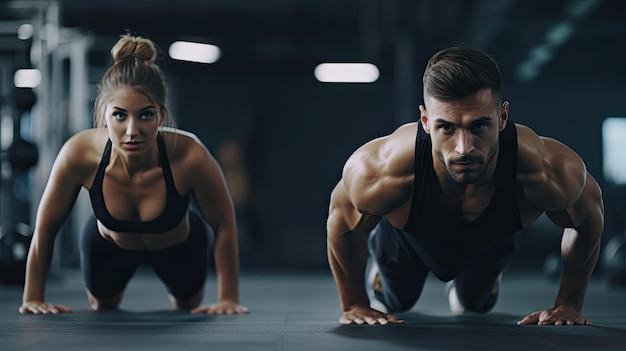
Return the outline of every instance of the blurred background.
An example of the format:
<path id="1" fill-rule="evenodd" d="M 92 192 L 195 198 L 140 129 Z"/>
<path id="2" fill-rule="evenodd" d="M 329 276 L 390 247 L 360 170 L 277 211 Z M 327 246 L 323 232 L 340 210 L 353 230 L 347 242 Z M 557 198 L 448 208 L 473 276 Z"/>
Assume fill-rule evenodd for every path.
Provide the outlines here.
<path id="1" fill-rule="evenodd" d="M 511 102 L 510 119 L 566 143 L 584 159 L 588 168 L 604 189 L 607 219 L 603 245 L 618 239 L 612 252 L 622 252 L 626 218 L 626 1 L 620 0 L 215 0 L 0 1 L 0 102 L 2 159 L 1 226 L 4 240 L 2 260 L 19 260 L 26 250 L 18 248 L 19 234 L 30 234 L 36 208 L 55 156 L 64 141 L 73 133 L 92 126 L 92 109 L 98 81 L 112 62 L 109 49 L 126 30 L 151 39 L 160 47 L 170 92 L 170 109 L 180 128 L 196 133 L 222 165 L 237 207 L 243 269 L 327 269 L 325 224 L 330 192 L 340 177 L 344 161 L 359 146 L 373 138 L 388 134 L 400 125 L 417 120 L 422 96 L 421 76 L 427 61 L 434 52 L 451 45 L 473 46 L 494 55 L 503 73 L 503 97 Z M 518 234 L 518 252 L 512 268 L 542 270 L 549 274 L 559 268 L 552 255 L 559 250 L 561 230 L 542 217 L 537 223 Z M 91 210 L 87 195 L 82 193 L 57 242 L 52 273 L 79 267 L 78 231 Z M 316 68 L 323 63 L 370 63 L 370 76 L 365 81 L 333 82 L 322 78 Z M 171 58 L 173 42 L 207 43 L 214 57 L 205 63 Z M 20 73 L 31 78 L 30 83 L 19 83 Z"/>

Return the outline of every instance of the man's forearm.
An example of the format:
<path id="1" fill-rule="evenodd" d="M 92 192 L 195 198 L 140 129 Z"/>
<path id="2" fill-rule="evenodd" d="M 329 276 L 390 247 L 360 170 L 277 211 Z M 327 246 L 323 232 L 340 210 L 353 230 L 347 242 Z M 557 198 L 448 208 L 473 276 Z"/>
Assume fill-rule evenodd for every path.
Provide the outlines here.
<path id="1" fill-rule="evenodd" d="M 369 300 L 365 288 L 365 271 L 367 259 L 367 234 L 360 234 L 350 232 L 341 234 L 328 234 L 328 253 L 329 263 L 336 283 L 338 287 L 342 311 L 345 311 L 356 305 L 369 306 Z"/>
<path id="2" fill-rule="evenodd" d="M 582 309 L 585 295 L 589 280 L 596 264 L 599 255 L 600 247 L 600 242 L 599 238 L 601 233 L 588 225 L 579 229 L 567 228 L 564 231 L 561 247 L 562 255 L 562 271 L 560 288 L 555 302 L 555 306 L 571 306 L 580 312 Z"/>

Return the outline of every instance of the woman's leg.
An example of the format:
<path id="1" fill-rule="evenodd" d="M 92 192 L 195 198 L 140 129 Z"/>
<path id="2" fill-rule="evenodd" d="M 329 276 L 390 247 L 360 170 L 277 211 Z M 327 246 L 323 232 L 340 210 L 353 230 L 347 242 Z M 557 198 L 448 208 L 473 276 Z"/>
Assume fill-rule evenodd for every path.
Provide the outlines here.
<path id="1" fill-rule="evenodd" d="M 190 234 L 186 241 L 173 247 L 151 253 L 150 263 L 157 274 L 167 287 L 170 300 L 177 309 L 191 309 L 200 305 L 204 294 L 204 289 L 208 268 L 208 252 L 209 248 L 208 233 L 205 223 L 196 212 L 190 210 Z"/>
<path id="2" fill-rule="evenodd" d="M 124 250 L 102 238 L 98 230 L 95 216 L 92 215 L 83 227 L 80 239 L 81 264 L 83 275 L 90 304 L 93 310 L 114 309 L 118 307 L 121 302 L 124 290 L 128 282 L 133 275 L 139 263 L 139 252 Z"/>

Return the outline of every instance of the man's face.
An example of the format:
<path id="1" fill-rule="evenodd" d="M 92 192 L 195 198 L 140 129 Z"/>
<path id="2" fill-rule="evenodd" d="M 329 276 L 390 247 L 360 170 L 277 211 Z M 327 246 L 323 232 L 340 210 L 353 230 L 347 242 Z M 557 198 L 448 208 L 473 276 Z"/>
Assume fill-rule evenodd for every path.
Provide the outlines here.
<path id="1" fill-rule="evenodd" d="M 480 180 L 486 172 L 498 150 L 499 132 L 505 127 L 508 116 L 508 102 L 504 103 L 500 109 L 490 89 L 485 88 L 472 95 L 457 101 L 441 101 L 429 96 L 425 96 L 425 106 L 420 106 L 421 116 L 421 122 L 425 130 L 431 136 L 433 151 L 440 163 L 435 160 L 435 170 L 444 167 L 450 177 L 459 184 L 471 184 Z"/>

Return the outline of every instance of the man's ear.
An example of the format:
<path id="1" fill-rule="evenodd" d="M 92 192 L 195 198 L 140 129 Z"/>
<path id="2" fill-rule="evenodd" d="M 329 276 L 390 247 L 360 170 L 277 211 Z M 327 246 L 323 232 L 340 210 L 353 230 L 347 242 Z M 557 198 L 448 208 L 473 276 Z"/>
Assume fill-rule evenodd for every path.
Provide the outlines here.
<path id="1" fill-rule="evenodd" d="M 425 132 L 429 134 L 430 132 L 428 126 L 428 120 L 427 111 L 425 105 L 419 105 L 420 115 L 420 122 Z"/>
<path id="2" fill-rule="evenodd" d="M 500 109 L 499 122 L 499 131 L 501 131 L 505 128 L 508 121 L 509 107 L 509 103 L 508 101 L 504 101 Z"/>

